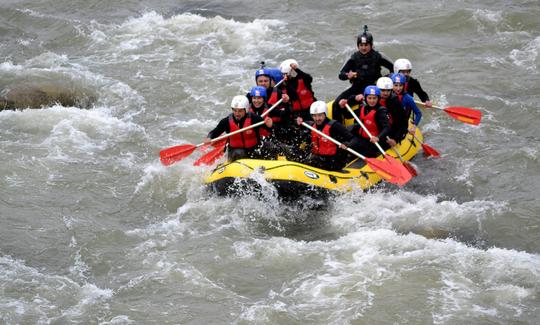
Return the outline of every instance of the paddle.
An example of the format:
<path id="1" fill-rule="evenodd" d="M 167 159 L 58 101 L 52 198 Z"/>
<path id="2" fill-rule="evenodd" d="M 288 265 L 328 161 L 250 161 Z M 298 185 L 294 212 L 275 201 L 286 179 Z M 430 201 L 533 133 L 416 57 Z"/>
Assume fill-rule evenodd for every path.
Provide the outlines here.
<path id="1" fill-rule="evenodd" d="M 406 170 L 404 174 L 400 169 L 395 166 L 390 164 L 385 160 L 381 160 L 374 158 L 368 158 L 364 156 L 350 148 L 346 148 L 347 151 L 364 160 L 369 167 L 376 173 L 384 179 L 392 183 L 402 186 L 408 182 L 411 178 L 411 175 Z M 336 140 L 302 121 L 303 126 L 313 131 L 331 141 L 339 147 L 343 144 Z"/>
<path id="2" fill-rule="evenodd" d="M 226 144 L 226 139 L 219 140 L 216 138 L 212 143 L 208 144 L 201 143 L 195 146 L 190 144 L 179 145 L 167 148 L 160 151 L 160 159 L 163 165 L 169 165 L 175 162 L 183 159 L 191 154 L 195 149 L 199 148 L 205 150 L 208 146 L 212 145 L 216 147 L 222 147 Z"/>
<path id="3" fill-rule="evenodd" d="M 420 140 L 416 135 L 417 134 L 413 134 L 414 137 L 422 146 L 424 154 L 424 156 L 428 157 L 431 156 L 436 157 L 440 157 L 440 156 L 439 152 L 430 146 L 421 141 Z"/>
<path id="4" fill-rule="evenodd" d="M 413 176 L 417 176 L 417 173 L 413 166 L 409 164 L 406 165 L 404 161 L 401 156 L 401 160 L 402 164 L 398 163 L 394 158 L 386 153 L 382 148 L 378 142 L 374 143 L 378 149 L 385 158 L 390 165 L 395 165 L 397 170 L 401 170 L 404 174 L 409 174 L 409 180 Z M 373 137 L 369 130 L 365 126 L 361 121 L 358 116 L 354 113 L 351 107 L 347 104 L 345 104 L 346 107 L 357 122 L 371 139 Z M 393 150 L 396 152 L 397 154 L 397 150 Z"/>
<path id="5" fill-rule="evenodd" d="M 216 161 L 218 159 L 224 154 L 226 142 L 222 142 L 224 143 L 220 146 L 216 146 L 216 148 L 209 152 L 205 154 L 195 161 L 194 165 L 197 166 L 204 165 L 209 165 Z M 260 116 L 263 118 L 267 115 L 276 107 L 282 102 L 283 98 L 279 100 Z"/>
<path id="6" fill-rule="evenodd" d="M 221 146 L 215 148 L 209 152 L 205 154 L 195 161 L 193 165 L 196 166 L 205 165 L 209 165 L 213 163 L 217 160 L 222 157 L 225 152 L 225 149 L 226 143 Z"/>
<path id="7" fill-rule="evenodd" d="M 201 164 L 209 165 L 211 164 L 218 159 L 224 154 L 225 150 L 226 141 L 225 140 L 222 144 L 221 142 L 219 146 L 215 145 L 216 149 L 213 150 L 200 157 L 194 164 L 196 166 L 203 165 Z M 261 115 L 261 117 L 263 117 L 270 113 L 271 110 L 275 107 L 282 102 L 283 98 L 282 98 L 276 102 L 272 107 Z M 285 79 L 282 79 L 271 88 L 275 88 L 277 87 L 285 81 Z M 217 150 L 218 148 L 222 149 L 224 150 Z"/>
<path id="8" fill-rule="evenodd" d="M 228 139 L 223 139 L 221 140 L 213 143 L 209 143 L 204 145 L 199 148 L 199 150 L 206 151 L 207 148 L 211 146 L 213 146 L 215 148 L 219 147 L 223 147 L 226 144 L 227 140 Z"/>
<path id="9" fill-rule="evenodd" d="M 482 116 L 482 112 L 479 110 L 467 107 L 455 106 L 448 107 L 444 108 L 438 106 L 432 105 L 433 108 L 445 111 L 447 113 L 453 118 L 465 123 L 473 125 L 479 125 L 481 121 Z M 420 101 L 415 100 L 415 104 L 416 103 L 425 107 L 424 103 Z"/>
<path id="10" fill-rule="evenodd" d="M 415 168 L 410 162 L 406 161 L 395 147 L 391 147 L 394 152 L 397 156 L 403 165 L 410 173 L 413 177 L 417 176 L 418 174 Z M 389 137 L 386 138 L 389 139 Z"/>
<path id="11" fill-rule="evenodd" d="M 188 144 L 171 147 L 160 151 L 160 158 L 161 162 L 165 165 L 169 165 L 173 163 L 181 160 L 188 156 L 196 149 L 206 144 L 204 142 L 197 145 Z M 262 121 L 242 129 L 228 133 L 214 139 L 211 139 L 211 143 L 217 142 L 221 140 L 231 136 L 259 126 L 265 123 Z"/>

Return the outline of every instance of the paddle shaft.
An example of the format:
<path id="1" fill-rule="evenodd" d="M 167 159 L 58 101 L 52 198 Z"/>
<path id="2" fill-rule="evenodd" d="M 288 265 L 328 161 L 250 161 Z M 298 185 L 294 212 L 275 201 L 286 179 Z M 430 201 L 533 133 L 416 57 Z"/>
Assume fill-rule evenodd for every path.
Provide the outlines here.
<path id="1" fill-rule="evenodd" d="M 215 142 L 231 136 L 260 126 L 265 123 L 265 121 L 261 121 L 259 122 L 244 128 L 222 135 L 211 140 L 210 143 Z M 265 112 L 260 116 L 263 117 L 267 115 L 276 107 L 281 103 L 282 99 L 281 99 L 277 102 Z M 196 146 L 197 148 L 205 143 L 201 143 Z"/>
<path id="2" fill-rule="evenodd" d="M 417 134 L 413 134 L 414 138 L 422 145 L 425 143 L 419 139 L 416 135 Z"/>
<path id="3" fill-rule="evenodd" d="M 283 101 L 283 98 L 280 99 L 265 112 L 261 115 L 261 117 L 265 117 L 267 115 L 276 107 Z"/>
<path id="4" fill-rule="evenodd" d="M 324 137 L 332 142 L 338 146 L 340 146 L 343 144 L 322 132 L 304 122 L 302 122 L 302 125 L 311 130 Z M 346 150 L 351 153 L 364 160 L 366 160 L 366 157 L 357 152 L 352 149 L 347 147 Z"/>
<path id="5" fill-rule="evenodd" d="M 265 122 L 263 121 L 260 122 L 245 128 L 235 131 L 226 134 L 213 139 L 212 138 L 210 142 L 212 143 L 228 137 L 234 135 L 261 125 Z M 264 118 L 267 115 L 284 100 L 281 98 L 265 112 L 260 116 Z M 273 88 L 277 87 L 278 86 L 285 81 L 284 80 L 283 78 L 282 80 L 272 87 Z M 196 146 L 197 148 L 205 143 L 202 143 Z"/>
<path id="6" fill-rule="evenodd" d="M 393 150 L 396 154 L 402 163 L 405 163 L 405 161 L 401 154 L 399 152 L 395 147 L 392 147 Z"/>
<path id="7" fill-rule="evenodd" d="M 285 80 L 284 78 L 281 80 L 276 84 L 271 88 L 273 88 L 277 87 L 282 84 Z"/>
<path id="8" fill-rule="evenodd" d="M 366 133 L 370 138 L 370 140 L 373 136 L 361 121 L 357 115 L 355 114 L 354 113 L 351 107 L 347 104 L 346 103 L 346 108 L 348 109 L 351 114 L 359 124 Z M 386 154 L 378 142 L 374 143 L 380 152 L 384 155 Z"/>
<path id="9" fill-rule="evenodd" d="M 414 100 L 416 104 L 423 106 L 424 108 L 426 107 L 424 102 L 418 100 Z M 431 108 L 440 109 L 440 110 L 444 110 L 445 109 L 439 106 L 433 105 L 432 104 Z"/>

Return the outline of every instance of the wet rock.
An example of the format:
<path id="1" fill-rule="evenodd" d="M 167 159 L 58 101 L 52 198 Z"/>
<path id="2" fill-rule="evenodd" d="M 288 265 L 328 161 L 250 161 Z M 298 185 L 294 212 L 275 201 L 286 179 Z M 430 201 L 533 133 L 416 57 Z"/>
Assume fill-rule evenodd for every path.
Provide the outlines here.
<path id="1" fill-rule="evenodd" d="M 86 109 L 90 109 L 97 99 L 97 95 L 91 91 L 84 90 L 65 85 L 53 83 L 30 83 L 28 84 L 17 84 L 4 87 L 0 92 L 0 110 L 8 109 L 9 110 L 31 108 L 39 108 L 51 106 L 57 104 L 68 107 L 76 107 Z"/>

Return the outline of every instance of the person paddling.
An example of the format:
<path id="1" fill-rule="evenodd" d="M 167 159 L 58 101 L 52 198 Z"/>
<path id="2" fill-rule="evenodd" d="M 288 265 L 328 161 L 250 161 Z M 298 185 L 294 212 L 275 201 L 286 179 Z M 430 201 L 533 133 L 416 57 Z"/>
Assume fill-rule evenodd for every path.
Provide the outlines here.
<path id="1" fill-rule="evenodd" d="M 360 107 L 358 116 L 360 120 L 370 132 L 372 136 L 371 139 L 358 123 L 350 127 L 350 130 L 357 140 L 351 148 L 367 157 L 377 157 L 380 153 L 374 143 L 379 143 L 384 150 L 390 147 L 386 142 L 386 138 L 390 131 L 388 112 L 386 108 L 379 103 L 381 92 L 377 86 L 372 85 L 365 88 L 364 95 L 365 103 Z"/>
<path id="2" fill-rule="evenodd" d="M 327 170 L 340 170 L 346 165 L 347 153 L 345 149 L 350 146 L 354 136 L 338 121 L 327 119 L 327 104 L 323 101 L 316 101 L 310 105 L 310 111 L 313 121 L 305 122 L 319 130 L 343 144 L 339 147 L 334 143 L 313 131 L 311 131 L 311 153 L 302 162 L 312 166 Z M 302 126 L 303 121 L 302 117 L 297 117 L 297 124 Z"/>
<path id="3" fill-rule="evenodd" d="M 389 146 L 394 147 L 404 139 L 408 131 L 409 119 L 404 108 L 395 93 L 393 93 L 393 81 L 388 77 L 382 77 L 377 80 L 376 86 L 380 89 L 381 93 L 379 100 L 380 105 L 386 107 L 388 112 L 390 128 L 386 141 Z"/>
<path id="4" fill-rule="evenodd" d="M 409 129 L 409 133 L 414 134 L 416 128 L 419 124 L 422 117 L 422 113 L 416 104 L 412 96 L 402 90 L 405 83 L 405 76 L 398 73 L 393 73 L 391 77 L 393 84 L 393 91 L 397 96 L 402 105 L 406 112 L 407 120 L 411 118 L 411 115 L 413 115 L 413 126 Z"/>
<path id="5" fill-rule="evenodd" d="M 413 98 L 415 93 L 426 107 L 430 108 L 432 105 L 428 95 L 422 88 L 419 81 L 411 76 L 412 66 L 411 62 L 408 59 L 402 58 L 395 60 L 394 67 L 394 73 L 400 73 L 404 75 L 406 79 L 404 85 L 404 92 L 409 93 Z"/>
<path id="6" fill-rule="evenodd" d="M 248 112 L 249 106 L 249 101 L 246 96 L 238 95 L 233 98 L 231 102 L 232 113 L 222 119 L 214 129 L 208 133 L 207 137 L 203 142 L 208 145 L 212 139 L 216 138 L 225 132 L 229 133 L 257 123 L 263 121 L 263 118 L 253 113 Z M 229 137 L 228 159 L 231 161 L 243 158 L 259 158 L 260 154 L 257 150 L 261 144 L 261 138 L 259 128 L 250 129 L 240 133 Z M 261 127 L 266 129 L 269 133 L 273 125 L 272 119 L 268 117 L 264 118 L 265 125 Z"/>
<path id="7" fill-rule="evenodd" d="M 289 106 L 283 107 L 278 106 L 268 113 L 269 109 L 269 105 L 266 101 L 266 89 L 261 86 L 255 86 L 249 91 L 252 99 L 252 103 L 249 108 L 249 112 L 257 115 L 261 117 L 267 114 L 272 120 L 272 132 L 264 128 L 258 129 L 261 136 L 261 145 L 258 152 L 260 152 L 260 156 L 267 159 L 274 159 L 279 155 L 291 155 L 291 149 L 281 142 L 288 136 L 290 126 L 292 121 Z"/>
<path id="8" fill-rule="evenodd" d="M 368 32 L 367 25 L 364 25 L 364 32 L 357 36 L 357 51 L 348 59 L 341 69 L 338 76 L 340 80 L 348 80 L 352 85 L 338 96 L 334 101 L 332 108 L 332 117 L 338 121 L 342 121 L 343 112 L 348 110 L 340 108 L 339 103 L 341 99 L 348 99 L 352 96 L 362 94 L 366 86 L 370 85 L 374 85 L 377 79 L 382 76 L 381 71 L 383 67 L 387 69 L 391 72 L 393 71 L 393 64 L 391 60 L 384 56 L 379 52 L 373 49 L 373 38 L 372 34 Z"/>

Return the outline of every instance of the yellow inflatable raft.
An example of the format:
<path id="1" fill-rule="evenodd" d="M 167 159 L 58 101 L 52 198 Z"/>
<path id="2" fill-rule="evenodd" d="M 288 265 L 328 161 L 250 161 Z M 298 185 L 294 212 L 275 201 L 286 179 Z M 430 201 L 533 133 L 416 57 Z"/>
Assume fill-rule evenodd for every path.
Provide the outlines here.
<path id="1" fill-rule="evenodd" d="M 205 180 L 205 184 L 212 190 L 221 195 L 230 195 L 245 191 L 244 193 L 252 193 L 259 190 L 266 185 L 270 184 L 274 187 L 281 198 L 294 200 L 305 195 L 315 194 L 319 197 L 324 194 L 350 191 L 354 189 L 367 189 L 382 181 L 381 177 L 376 173 L 360 159 L 355 160 L 348 164 L 342 171 L 328 171 L 300 163 L 286 160 L 283 156 L 276 160 L 242 159 L 231 162 L 226 162 L 217 166 Z M 423 136 L 417 127 L 416 132 L 417 140 L 410 134 L 396 147 L 398 151 L 405 160 L 410 160 L 416 155 L 421 145 L 418 140 L 423 141 Z M 386 152 L 394 158 L 398 155 L 390 149 Z M 378 159 L 383 159 L 381 155 Z"/>

